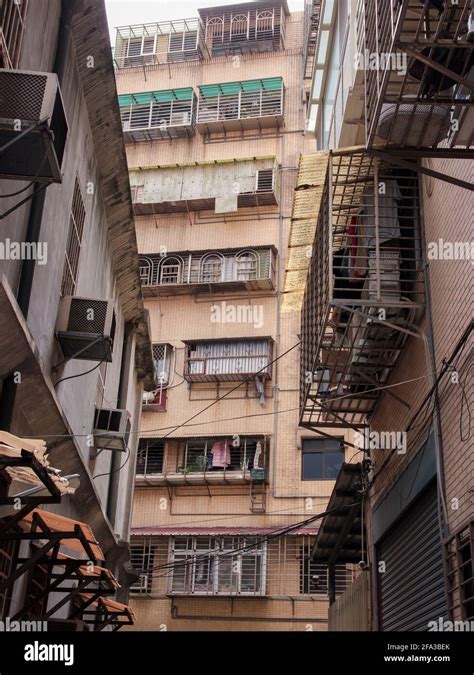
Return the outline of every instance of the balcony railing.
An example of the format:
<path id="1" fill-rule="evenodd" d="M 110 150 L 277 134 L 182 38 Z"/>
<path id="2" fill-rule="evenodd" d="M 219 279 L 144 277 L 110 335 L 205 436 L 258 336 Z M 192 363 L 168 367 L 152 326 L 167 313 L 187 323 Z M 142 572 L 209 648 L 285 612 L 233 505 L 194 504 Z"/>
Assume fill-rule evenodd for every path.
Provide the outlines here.
<path id="1" fill-rule="evenodd" d="M 301 374 L 303 393 L 301 422 L 303 426 L 343 426 L 364 424 L 370 417 L 381 394 L 380 387 L 386 384 L 409 335 L 417 335 L 414 328 L 424 301 L 420 231 L 419 185 L 416 170 L 397 169 L 373 159 L 361 149 L 334 150 L 330 155 L 319 211 L 312 257 L 303 309 Z M 314 155 L 316 161 L 327 161 L 327 154 Z"/>
<path id="2" fill-rule="evenodd" d="M 157 255 L 140 256 L 140 275 L 144 296 L 184 294 L 183 293 L 206 291 L 249 290 L 266 290 L 274 288 L 275 268 L 275 249 L 250 249 L 234 251 L 211 251 L 187 253 L 171 253 L 165 257 Z"/>
<path id="3" fill-rule="evenodd" d="M 169 484 L 181 485 L 186 484 L 194 485 L 228 483 L 239 484 L 265 481 L 267 476 L 268 448 L 268 439 L 263 436 L 242 436 L 235 434 L 227 437 L 223 436 L 200 438 L 170 439 L 165 443 L 161 439 L 141 438 L 139 444 L 136 477 L 136 484 L 164 485 Z"/>
<path id="4" fill-rule="evenodd" d="M 251 379 L 255 376 L 261 380 L 270 379 L 272 371 L 272 343 L 270 339 L 243 340 L 238 340 L 199 342 L 188 344 L 186 354 L 184 376 L 187 381 L 197 383 L 226 381 L 230 382 Z"/>
<path id="5" fill-rule="evenodd" d="M 169 213 L 208 210 L 212 210 L 216 213 L 232 213 L 240 208 L 277 205 L 279 195 L 279 174 L 274 158 L 213 162 L 194 165 L 170 166 L 131 172 L 130 178 L 135 215 L 152 215 L 158 213 Z"/>
<path id="6" fill-rule="evenodd" d="M 196 97 L 192 88 L 182 88 L 181 89 L 154 91 L 123 95 L 119 96 L 119 103 L 124 134 L 125 142 L 147 141 L 183 137 L 190 137 L 194 135 L 196 104 Z"/>
<path id="7" fill-rule="evenodd" d="M 202 22 L 197 18 L 125 26 L 117 28 L 114 56 L 115 65 L 118 69 L 197 60 L 202 59 Z"/>
<path id="8" fill-rule="evenodd" d="M 199 86 L 197 128 L 202 133 L 208 133 L 260 128 L 270 128 L 283 126 L 284 120 L 283 116 L 284 106 L 284 90 L 282 78 L 278 77 L 258 80 Z"/>
<path id="9" fill-rule="evenodd" d="M 360 0 L 364 11 L 360 13 L 359 31 L 362 35 L 361 67 L 365 69 L 367 146 L 382 141 L 398 147 L 420 149 L 435 148 L 441 143 L 448 141 L 451 146 L 472 148 L 474 131 L 473 106 L 473 80 L 469 79 L 471 69 L 474 65 L 474 25 L 470 0 L 455 2 L 421 2 L 417 0 Z"/>
<path id="10" fill-rule="evenodd" d="M 225 7 L 200 9 L 199 13 L 202 20 L 204 32 L 204 42 L 208 52 L 212 56 L 232 54 L 247 54 L 280 50 L 284 49 L 285 27 L 286 17 L 289 13 L 286 0 L 281 0 L 267 1 L 232 5 Z"/>

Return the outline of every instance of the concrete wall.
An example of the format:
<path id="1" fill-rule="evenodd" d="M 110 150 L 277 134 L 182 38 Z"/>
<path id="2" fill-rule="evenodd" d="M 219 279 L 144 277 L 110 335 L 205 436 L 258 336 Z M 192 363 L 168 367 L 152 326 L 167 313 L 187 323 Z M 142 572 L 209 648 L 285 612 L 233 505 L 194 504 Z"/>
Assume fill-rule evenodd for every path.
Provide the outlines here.
<path id="1" fill-rule="evenodd" d="M 89 117 L 76 65 L 76 57 L 70 33 L 59 29 L 62 3 L 58 0 L 36 0 L 29 3 L 26 20 L 26 28 L 19 68 L 43 71 L 57 70 L 69 129 L 62 169 L 62 182 L 47 188 L 39 241 L 46 243 L 48 248 L 47 265 L 36 265 L 28 317 L 28 326 L 38 350 L 38 356 L 55 382 L 72 377 L 55 388 L 59 401 L 86 465 L 94 475 L 105 473 L 95 484 L 102 508 L 106 509 L 112 453 L 104 451 L 94 463 L 89 464 L 91 448 L 89 436 L 92 432 L 95 407 L 117 408 L 124 334 L 123 308 L 118 296 L 113 260 L 91 126 L 99 122 Z M 116 317 L 116 328 L 112 363 L 105 364 L 88 374 L 81 375 L 98 364 L 94 362 L 72 360 L 53 371 L 53 367 L 64 360 L 54 334 L 56 325 L 74 185 L 77 179 L 80 187 L 86 213 L 80 258 L 76 296 L 112 299 Z M 117 509 L 117 533 L 125 539 L 128 535 L 128 517 L 130 506 L 126 491 L 129 475 L 133 474 L 137 437 L 136 433 L 131 436 L 131 460 L 120 474 L 119 505 Z M 30 208 L 29 203 L 2 222 L 2 236 L 20 242 L 25 236 Z M 137 381 L 133 355 L 129 367 L 130 386 L 126 402 L 136 431 L 141 411 L 140 405 L 142 385 Z M 5 274 L 15 293 L 17 289 L 21 265 L 18 261 L 0 261 L 0 274 Z M 1 181 L 0 193 L 9 193 L 24 187 L 25 183 Z M 17 410 L 15 434 L 34 434 L 34 430 L 26 428 L 21 415 Z M 22 196 L 2 201 L 2 210 L 20 200 Z M 66 508 L 68 515 L 74 516 L 75 508 L 73 498 Z"/>

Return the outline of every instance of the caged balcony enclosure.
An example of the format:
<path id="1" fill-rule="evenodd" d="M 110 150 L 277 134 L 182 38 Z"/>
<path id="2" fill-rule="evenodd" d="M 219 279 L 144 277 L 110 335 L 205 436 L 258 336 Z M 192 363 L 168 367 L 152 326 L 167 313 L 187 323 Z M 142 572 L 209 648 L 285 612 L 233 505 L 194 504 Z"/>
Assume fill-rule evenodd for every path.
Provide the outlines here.
<path id="1" fill-rule="evenodd" d="M 359 52 L 365 67 L 365 84 L 367 147 L 381 141 L 395 146 L 419 150 L 446 146 L 469 149 L 473 147 L 474 133 L 473 90 L 472 69 L 474 65 L 474 11 L 470 0 L 449 1 L 395 0 L 361 0 L 358 15 Z M 369 63 L 374 54 L 380 61 L 375 67 Z"/>
<path id="2" fill-rule="evenodd" d="M 196 105 L 196 97 L 191 87 L 178 89 L 153 91 L 118 96 L 125 142 L 150 141 L 183 137 L 188 138 L 194 136 Z"/>
<path id="3" fill-rule="evenodd" d="M 136 485 L 149 486 L 243 484 L 247 484 L 253 481 L 260 483 L 266 481 L 267 473 L 269 439 L 263 436 L 249 436 L 236 434 L 229 436 L 201 437 L 193 438 L 172 438 L 165 441 L 159 438 L 145 437 L 140 439 L 139 444 L 136 474 Z"/>
<path id="4" fill-rule="evenodd" d="M 315 238 L 303 310 L 301 377 L 302 381 L 301 424 L 305 426 L 363 426 L 370 417 L 381 394 L 379 387 L 386 384 L 409 336 L 417 336 L 416 324 L 424 304 L 424 288 L 420 231 L 420 207 L 418 177 L 416 171 L 395 168 L 369 156 L 360 148 L 314 154 L 314 162 L 327 162 L 326 180 L 321 191 Z M 388 389 L 387 395 L 397 396 Z"/>
<path id="5" fill-rule="evenodd" d="M 312 597 L 316 601 L 328 598 L 328 578 L 327 565 L 311 561 L 311 551 L 315 537 L 316 528 L 301 528 L 292 535 L 278 536 L 285 526 L 270 528 L 240 527 L 200 528 L 170 527 L 138 528 L 132 532 L 131 555 L 132 566 L 139 575 L 139 579 L 131 588 L 132 594 L 163 598 L 178 596 L 243 596 L 301 600 Z M 336 595 L 343 593 L 355 575 L 349 566 L 338 563 L 335 567 Z"/>
<path id="6" fill-rule="evenodd" d="M 117 69 L 139 67 L 177 62 L 198 60 L 202 58 L 202 24 L 198 18 L 125 26 L 117 28 L 114 55 L 115 64 Z"/>
<path id="7" fill-rule="evenodd" d="M 233 251 L 213 251 L 181 253 L 171 253 L 165 257 L 157 255 L 140 256 L 140 275 L 143 293 L 147 297 L 199 292 L 235 290 L 265 290 L 274 288 L 276 253 L 274 247 L 263 249 L 252 249 Z"/>
<path id="8" fill-rule="evenodd" d="M 261 380 L 271 379 L 272 371 L 272 342 L 271 338 L 253 339 L 246 338 L 238 340 L 226 340 L 187 342 L 184 377 L 189 382 L 201 383 L 208 382 L 231 382 L 251 379 L 258 376 Z"/>
<path id="9" fill-rule="evenodd" d="M 250 129 L 277 128 L 284 125 L 284 89 L 282 77 L 276 77 L 265 79 L 207 85 L 200 85 L 199 90 L 197 124 L 197 129 L 202 133 L 210 133 Z"/>

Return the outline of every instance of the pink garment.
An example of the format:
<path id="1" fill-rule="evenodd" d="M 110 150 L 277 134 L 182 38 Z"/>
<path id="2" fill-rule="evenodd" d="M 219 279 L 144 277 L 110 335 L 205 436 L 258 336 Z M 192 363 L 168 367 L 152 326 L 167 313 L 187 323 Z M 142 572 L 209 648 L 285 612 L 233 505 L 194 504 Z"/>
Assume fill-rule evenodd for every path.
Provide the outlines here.
<path id="1" fill-rule="evenodd" d="M 225 468 L 231 463 L 230 452 L 229 446 L 227 442 L 215 442 L 211 449 L 212 459 L 212 467 Z"/>

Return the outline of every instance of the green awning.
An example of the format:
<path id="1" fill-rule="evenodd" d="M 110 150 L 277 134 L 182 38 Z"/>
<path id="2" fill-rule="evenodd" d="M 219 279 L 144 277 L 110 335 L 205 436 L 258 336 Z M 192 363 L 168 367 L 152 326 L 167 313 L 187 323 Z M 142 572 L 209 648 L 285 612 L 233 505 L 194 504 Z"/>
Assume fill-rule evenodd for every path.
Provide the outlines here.
<path id="1" fill-rule="evenodd" d="M 253 80 L 218 84 L 208 85 L 203 85 L 199 87 L 200 93 L 203 98 L 211 98 L 220 95 L 233 95 L 237 94 L 241 91 L 247 93 L 259 93 L 262 89 L 265 91 L 280 91 L 283 86 L 283 81 L 281 77 Z"/>
<path id="2" fill-rule="evenodd" d="M 132 105 L 146 105 L 152 102 L 157 102 L 188 101 L 192 100 L 193 94 L 193 90 L 190 86 L 189 88 L 182 88 L 178 89 L 164 90 L 122 95 L 118 97 L 120 107 L 128 107 Z"/>

